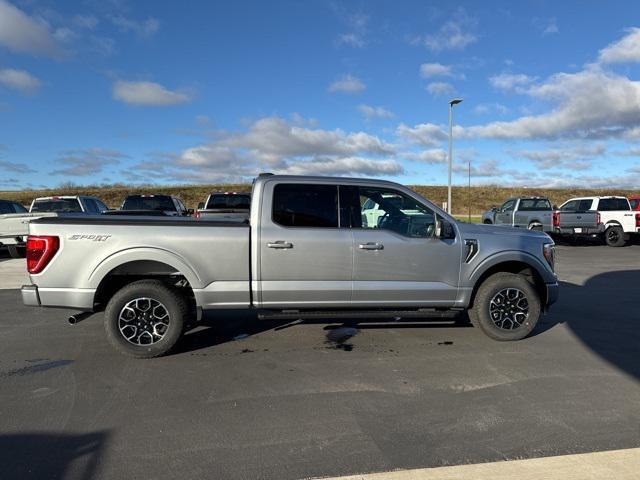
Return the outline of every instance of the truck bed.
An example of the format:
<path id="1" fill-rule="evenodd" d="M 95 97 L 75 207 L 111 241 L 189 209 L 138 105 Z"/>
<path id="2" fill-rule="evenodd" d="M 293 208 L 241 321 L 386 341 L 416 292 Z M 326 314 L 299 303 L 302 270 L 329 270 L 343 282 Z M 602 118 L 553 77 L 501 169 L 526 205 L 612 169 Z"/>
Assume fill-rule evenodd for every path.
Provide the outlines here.
<path id="1" fill-rule="evenodd" d="M 202 221 L 181 217 L 145 217 L 83 216 L 85 217 L 43 218 L 31 222 L 30 234 L 56 236 L 60 238 L 60 248 L 43 273 L 50 271 L 47 275 L 31 275 L 32 284 L 37 285 L 42 304 L 63 305 L 92 310 L 94 295 L 104 274 L 135 275 L 137 270 L 154 271 L 161 273 L 180 272 L 190 284 L 199 303 L 204 306 L 214 304 L 220 308 L 225 304 L 237 307 L 250 304 L 249 251 L 250 230 L 249 225 L 235 222 Z"/>

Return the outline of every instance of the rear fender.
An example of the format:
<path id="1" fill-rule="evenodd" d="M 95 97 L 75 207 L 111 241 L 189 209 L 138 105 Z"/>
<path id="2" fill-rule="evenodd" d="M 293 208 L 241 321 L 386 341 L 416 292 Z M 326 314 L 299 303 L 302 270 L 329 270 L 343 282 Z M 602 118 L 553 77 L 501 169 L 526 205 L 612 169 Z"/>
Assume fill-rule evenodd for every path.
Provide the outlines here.
<path id="1" fill-rule="evenodd" d="M 170 266 L 186 278 L 190 285 L 194 289 L 203 288 L 202 282 L 193 268 L 189 265 L 185 259 L 174 253 L 166 250 L 157 248 L 143 247 L 128 249 L 116 252 L 104 259 L 92 272 L 89 277 L 89 288 L 97 288 L 104 277 L 118 267 L 131 262 L 140 261 L 156 261 Z"/>

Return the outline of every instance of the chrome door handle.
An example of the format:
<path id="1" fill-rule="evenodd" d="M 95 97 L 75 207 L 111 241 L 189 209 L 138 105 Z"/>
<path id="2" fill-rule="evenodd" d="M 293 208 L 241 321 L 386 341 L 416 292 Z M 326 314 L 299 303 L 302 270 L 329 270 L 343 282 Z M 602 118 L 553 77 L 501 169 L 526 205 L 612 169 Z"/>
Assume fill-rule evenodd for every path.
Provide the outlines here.
<path id="1" fill-rule="evenodd" d="M 271 242 L 267 243 L 267 247 L 271 248 L 280 249 L 289 249 L 293 248 L 293 244 L 289 242 L 281 241 L 277 241 L 275 242 Z"/>
<path id="2" fill-rule="evenodd" d="M 383 244 L 376 242 L 367 242 L 369 243 L 359 244 L 359 249 L 368 250 L 381 250 L 384 248 Z"/>

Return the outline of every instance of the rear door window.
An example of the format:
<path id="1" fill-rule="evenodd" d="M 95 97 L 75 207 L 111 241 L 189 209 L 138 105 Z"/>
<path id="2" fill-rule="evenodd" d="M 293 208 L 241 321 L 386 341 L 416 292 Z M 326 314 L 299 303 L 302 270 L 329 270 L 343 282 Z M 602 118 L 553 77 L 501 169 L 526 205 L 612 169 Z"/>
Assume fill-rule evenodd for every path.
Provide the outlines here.
<path id="1" fill-rule="evenodd" d="M 273 221 L 278 224 L 287 227 L 338 228 L 338 191 L 337 186 L 308 184 L 279 184 L 274 187 L 272 214 Z"/>
<path id="2" fill-rule="evenodd" d="M 15 213 L 14 210 L 11 205 L 7 202 L 0 202 L 0 214 L 10 214 Z"/>
<path id="3" fill-rule="evenodd" d="M 609 198 L 605 199 L 600 199 L 598 207 L 598 210 L 603 211 L 619 211 L 630 210 L 629 204 L 627 200 L 623 198 Z"/>
<path id="4" fill-rule="evenodd" d="M 18 203 L 13 203 L 12 205 L 15 212 L 16 213 L 27 213 L 28 211 L 28 210 Z"/>

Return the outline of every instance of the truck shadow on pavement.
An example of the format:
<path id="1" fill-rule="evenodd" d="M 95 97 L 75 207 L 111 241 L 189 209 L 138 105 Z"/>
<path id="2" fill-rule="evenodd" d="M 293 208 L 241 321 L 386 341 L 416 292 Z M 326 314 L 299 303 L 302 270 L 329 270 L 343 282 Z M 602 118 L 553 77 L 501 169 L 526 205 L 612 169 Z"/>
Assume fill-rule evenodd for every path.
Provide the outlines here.
<path id="1" fill-rule="evenodd" d="M 583 286 L 560 281 L 560 298 L 557 304 L 552 307 L 548 315 L 542 318 L 533 335 L 539 335 L 559 324 L 565 324 L 582 343 L 602 358 L 628 374 L 640 380 L 640 299 L 637 289 L 640 284 L 640 270 L 627 270 L 602 273 L 589 278 Z"/>
<path id="2" fill-rule="evenodd" d="M 560 324 L 565 324 L 582 343 L 604 359 L 629 374 L 640 380 L 640 303 L 636 289 L 640 282 L 640 270 L 627 270 L 602 273 L 592 277 L 583 285 L 561 282 L 560 299 L 551 309 L 550 313 L 542 317 L 537 327 L 527 341 L 535 341 L 535 337 L 543 334 Z M 326 324 L 326 347 L 350 351 L 353 347 L 349 340 L 364 329 L 383 329 L 416 328 L 437 329 L 470 327 L 464 314 L 448 321 L 438 318 L 414 319 L 339 320 L 329 318 L 310 321 L 300 321 L 260 319 L 254 313 L 236 312 L 218 312 L 206 316 L 196 329 L 186 334 L 175 350 L 176 354 L 196 351 L 267 331 L 293 328 L 303 323 Z"/>
<path id="3" fill-rule="evenodd" d="M 4 480 L 43 479 L 45 478 L 60 479 L 89 480 L 95 478 L 100 460 L 104 450 L 109 433 L 103 431 L 99 432 L 77 435 L 64 433 L 55 434 L 49 433 L 24 433 L 0 435 L 0 477 Z"/>

